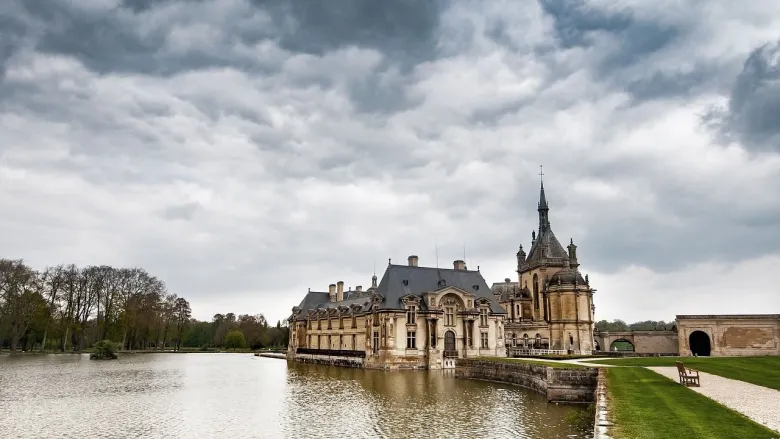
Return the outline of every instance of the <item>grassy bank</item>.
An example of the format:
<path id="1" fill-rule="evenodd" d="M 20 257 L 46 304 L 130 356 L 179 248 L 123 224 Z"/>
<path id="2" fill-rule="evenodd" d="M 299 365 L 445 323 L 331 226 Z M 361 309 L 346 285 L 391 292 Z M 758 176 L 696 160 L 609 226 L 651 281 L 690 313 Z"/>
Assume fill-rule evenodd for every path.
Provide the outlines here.
<path id="1" fill-rule="evenodd" d="M 536 365 L 540 365 L 552 367 L 556 368 L 560 368 L 581 369 L 587 367 L 579 365 L 567 363 L 552 361 L 538 361 L 529 359 L 517 358 L 493 357 L 478 357 L 477 360 L 484 361 L 489 361 L 509 363 L 515 363 L 513 364 L 522 363 Z"/>
<path id="2" fill-rule="evenodd" d="M 731 439 L 764 439 L 777 438 L 778 434 L 760 425 L 708 398 L 678 384 L 650 370 L 638 367 L 607 368 L 610 416 L 615 425 L 610 434 L 616 439 L 666 439 L 670 438 Z"/>
<path id="3" fill-rule="evenodd" d="M 645 357 L 643 358 L 631 358 L 604 360 L 592 360 L 593 364 L 607 364 L 621 366 L 675 366 L 675 361 L 682 361 L 686 367 L 724 377 L 743 381 L 762 386 L 780 390 L 780 373 L 776 372 L 780 369 L 780 357 Z"/>

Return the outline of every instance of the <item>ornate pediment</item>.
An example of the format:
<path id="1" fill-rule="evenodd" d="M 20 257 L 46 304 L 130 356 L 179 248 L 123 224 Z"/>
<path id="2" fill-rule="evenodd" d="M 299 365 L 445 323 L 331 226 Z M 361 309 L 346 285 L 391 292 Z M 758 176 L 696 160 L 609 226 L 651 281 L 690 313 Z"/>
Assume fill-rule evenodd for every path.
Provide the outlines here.
<path id="1" fill-rule="evenodd" d="M 385 298 L 383 295 L 377 292 L 373 292 L 370 297 L 370 300 L 372 304 L 377 304 L 383 302 Z"/>
<path id="2" fill-rule="evenodd" d="M 491 303 L 491 301 L 489 299 L 482 297 L 475 299 L 475 304 L 479 306 L 485 306 L 485 305 L 489 306 Z"/>
<path id="3" fill-rule="evenodd" d="M 405 305 L 419 305 L 421 301 L 421 297 L 416 295 L 410 294 L 409 294 L 402 297 L 400 298 L 401 302 Z"/>

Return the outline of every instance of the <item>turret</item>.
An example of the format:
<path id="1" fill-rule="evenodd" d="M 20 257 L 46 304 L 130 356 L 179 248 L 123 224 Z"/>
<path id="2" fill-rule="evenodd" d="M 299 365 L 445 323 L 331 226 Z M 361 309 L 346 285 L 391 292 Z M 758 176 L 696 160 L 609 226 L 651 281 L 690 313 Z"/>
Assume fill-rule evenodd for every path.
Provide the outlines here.
<path id="1" fill-rule="evenodd" d="M 570 243 L 568 247 L 569 263 L 569 265 L 571 268 L 576 270 L 579 266 L 576 253 L 577 246 L 573 244 L 573 239 L 570 238 Z"/>

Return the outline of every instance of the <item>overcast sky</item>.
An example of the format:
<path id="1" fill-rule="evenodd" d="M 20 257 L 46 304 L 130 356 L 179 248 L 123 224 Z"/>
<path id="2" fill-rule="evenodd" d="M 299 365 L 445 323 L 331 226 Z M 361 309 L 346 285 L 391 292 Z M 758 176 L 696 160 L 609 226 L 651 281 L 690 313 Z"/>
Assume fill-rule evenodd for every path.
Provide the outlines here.
<path id="1" fill-rule="evenodd" d="M 479 266 L 489 284 L 515 275 L 517 246 L 528 248 L 538 219 L 539 165 L 543 164 L 552 228 L 564 245 L 573 237 L 581 266 L 596 289 L 596 319 L 673 319 L 677 313 L 780 313 L 780 2 L 603 0 L 471 1 L 103 0 L 1 0 L 0 17 L 0 257 L 21 258 L 38 268 L 60 263 L 141 266 L 166 281 L 170 290 L 190 300 L 195 318 L 210 319 L 215 312 L 262 313 L 272 322 L 286 318 L 308 289 L 326 291 L 329 283 L 369 286 L 374 264 L 380 278 L 389 258 L 399 264 L 415 253 L 423 266 L 437 264 L 448 268 L 465 253 L 470 270 Z"/>

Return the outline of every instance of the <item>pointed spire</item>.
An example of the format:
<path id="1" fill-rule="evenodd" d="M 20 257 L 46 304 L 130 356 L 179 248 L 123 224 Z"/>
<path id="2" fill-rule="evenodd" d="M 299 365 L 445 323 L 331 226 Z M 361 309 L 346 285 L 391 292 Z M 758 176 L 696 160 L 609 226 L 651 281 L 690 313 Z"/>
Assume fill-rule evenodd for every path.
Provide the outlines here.
<path id="1" fill-rule="evenodd" d="M 540 234 L 549 227 L 549 220 L 548 213 L 549 209 L 545 194 L 543 183 L 543 171 L 541 170 L 542 166 L 540 164 L 540 177 L 542 177 L 540 189 L 540 197 L 538 205 L 539 219 L 539 232 Z"/>

